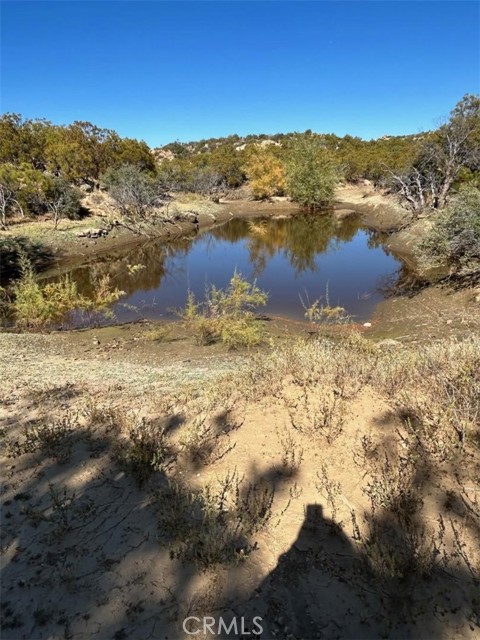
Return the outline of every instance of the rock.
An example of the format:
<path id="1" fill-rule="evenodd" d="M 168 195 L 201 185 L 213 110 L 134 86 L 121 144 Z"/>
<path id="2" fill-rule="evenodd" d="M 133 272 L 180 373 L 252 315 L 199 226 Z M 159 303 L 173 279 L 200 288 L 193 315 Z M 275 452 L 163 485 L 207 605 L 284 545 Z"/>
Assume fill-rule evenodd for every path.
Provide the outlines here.
<path id="1" fill-rule="evenodd" d="M 394 339 L 385 339 L 383 340 L 378 342 L 377 345 L 380 348 L 390 348 L 394 347 L 401 346 L 402 343 Z"/>
<path id="2" fill-rule="evenodd" d="M 365 322 L 364 324 L 363 322 L 363 327 L 370 328 L 372 325 L 373 324 L 369 322 Z"/>
<path id="3" fill-rule="evenodd" d="M 108 235 L 109 229 L 103 228 L 99 228 L 101 229 L 88 229 L 81 231 L 77 233 L 77 237 L 97 238 L 101 237 L 105 237 Z"/>
<path id="4" fill-rule="evenodd" d="M 185 218 L 186 220 L 194 224 L 198 224 L 198 215 L 194 212 L 189 212 L 191 211 L 187 212 L 186 211 Z"/>

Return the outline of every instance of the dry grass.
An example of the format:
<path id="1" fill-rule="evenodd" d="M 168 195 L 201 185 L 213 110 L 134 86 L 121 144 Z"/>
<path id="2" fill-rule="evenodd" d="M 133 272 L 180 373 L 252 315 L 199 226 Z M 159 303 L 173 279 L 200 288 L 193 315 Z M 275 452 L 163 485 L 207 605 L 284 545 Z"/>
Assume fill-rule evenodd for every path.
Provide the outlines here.
<path id="1" fill-rule="evenodd" d="M 74 545 L 73 532 L 83 527 L 83 508 L 95 522 L 94 502 L 100 514 L 112 502 L 111 520 L 101 525 L 114 530 L 130 565 L 137 565 L 146 549 L 153 549 L 155 561 L 147 567 L 148 587 L 143 574 L 122 585 L 130 603 L 134 585 L 148 602 L 150 591 L 156 595 L 160 578 L 180 601 L 179 610 L 189 609 L 193 596 L 187 587 L 175 592 L 178 577 L 218 571 L 236 585 L 248 575 L 253 592 L 258 585 L 251 576 L 273 574 L 290 589 L 305 581 L 304 596 L 312 607 L 323 593 L 315 580 L 328 574 L 329 597 L 334 601 L 335 584 L 341 583 L 332 616 L 342 625 L 343 589 L 352 589 L 368 616 L 373 612 L 361 598 L 372 591 L 390 627 L 381 631 L 385 637 L 395 625 L 392 612 L 399 601 L 406 617 L 396 629 L 412 631 L 422 604 L 462 590 L 461 611 L 472 608 L 461 623 L 448 608 L 449 622 L 441 622 L 448 631 L 475 620 L 473 595 L 478 587 L 480 512 L 477 487 L 480 476 L 478 424 L 480 338 L 418 346 L 397 346 L 386 351 L 354 333 L 342 339 L 319 337 L 275 344 L 241 360 L 242 366 L 212 379 L 152 388 L 135 397 L 117 389 L 93 398 L 66 390 L 43 432 L 30 422 L 30 438 L 18 438 L 19 447 L 5 429 L 6 447 L 14 456 L 17 495 L 32 478 L 30 467 L 43 453 L 40 464 L 58 464 L 67 450 L 73 464 L 80 459 L 72 483 L 82 500 L 74 499 L 72 490 L 65 491 L 54 466 L 44 505 L 24 513 L 45 541 Z M 70 423 L 75 430 L 90 433 L 88 447 L 78 448 L 78 439 L 60 427 L 66 408 L 79 419 Z M 327 536 L 305 526 L 306 512 L 311 505 L 322 506 L 318 523 L 328 525 Z M 219 611 L 223 605 L 221 587 L 207 607 Z M 123 574 L 126 564 L 109 574 L 109 590 Z M 78 477 L 95 464 L 90 483 Z M 342 550 L 329 550 L 336 537 L 344 540 Z M 52 392 L 33 395 L 45 405 Z M 110 563 L 109 534 L 102 549 Z M 22 527 L 17 525 L 6 533 L 14 538 Z M 151 536 L 143 548 L 136 535 Z M 9 396 L 4 403 L 9 411 L 16 401 Z M 89 458 L 80 453 L 90 447 L 96 453 Z M 111 485 L 109 500 L 98 495 Z M 136 520 L 148 516 L 152 519 L 146 527 Z M 130 525 L 122 530 L 124 516 Z"/>
<path id="2" fill-rule="evenodd" d="M 272 516 L 272 506 L 274 498 L 274 489 L 264 483 L 250 483 L 233 472 L 218 481 L 207 485 L 201 489 L 192 491 L 178 482 L 171 482 L 169 493 L 160 495 L 158 501 L 158 510 L 160 533 L 170 547 L 172 556 L 193 563 L 203 570 L 219 564 L 237 563 L 247 557 L 256 547 L 250 538 L 256 533 L 266 527 Z"/>

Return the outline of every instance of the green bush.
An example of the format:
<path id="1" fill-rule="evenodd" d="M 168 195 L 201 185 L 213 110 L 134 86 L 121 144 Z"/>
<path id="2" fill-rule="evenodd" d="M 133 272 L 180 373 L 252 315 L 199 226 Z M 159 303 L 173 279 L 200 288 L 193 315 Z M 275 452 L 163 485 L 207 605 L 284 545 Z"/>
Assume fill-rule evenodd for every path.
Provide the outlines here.
<path id="1" fill-rule="evenodd" d="M 81 207 L 79 192 L 73 187 L 62 177 L 55 177 L 50 179 L 45 190 L 45 196 L 47 208 L 51 212 L 56 230 L 59 220 L 64 217 L 71 219 L 79 219 Z"/>
<path id="2" fill-rule="evenodd" d="M 480 190 L 473 186 L 467 185 L 462 188 L 445 211 L 438 216 L 430 232 L 420 247 L 421 254 L 428 259 L 434 259 L 440 262 L 446 261 L 455 273 L 463 274 L 478 273 L 480 269 Z"/>
<path id="3" fill-rule="evenodd" d="M 337 173 L 330 153 L 325 147 L 321 139 L 315 136 L 303 136 L 296 139 L 291 146 L 287 160 L 286 186 L 287 192 L 294 201 L 309 209 L 316 209 L 332 203 L 337 179 Z"/>
<path id="4" fill-rule="evenodd" d="M 213 284 L 207 291 L 204 303 L 198 303 L 193 293 L 189 293 L 186 307 L 181 313 L 186 327 L 193 335 L 197 344 L 205 345 L 220 341 L 232 349 L 255 346 L 261 342 L 263 335 L 262 327 L 255 317 L 254 311 L 257 307 L 266 305 L 268 295 L 257 287 L 255 283 L 251 284 L 242 277 L 240 273 L 235 272 L 226 290 L 216 288 Z"/>
<path id="5" fill-rule="evenodd" d="M 87 298 L 79 293 L 76 283 L 67 276 L 56 282 L 41 285 L 36 279 L 31 264 L 24 258 L 21 262 L 22 274 L 21 279 L 13 286 L 13 300 L 11 308 L 18 326 L 35 330 L 70 325 L 73 320 L 73 316 L 76 311 L 82 312 L 99 313 L 107 316 L 112 314 L 110 307 L 124 295 L 123 291 L 111 288 L 108 276 L 100 279 L 96 284 L 93 298 Z"/>

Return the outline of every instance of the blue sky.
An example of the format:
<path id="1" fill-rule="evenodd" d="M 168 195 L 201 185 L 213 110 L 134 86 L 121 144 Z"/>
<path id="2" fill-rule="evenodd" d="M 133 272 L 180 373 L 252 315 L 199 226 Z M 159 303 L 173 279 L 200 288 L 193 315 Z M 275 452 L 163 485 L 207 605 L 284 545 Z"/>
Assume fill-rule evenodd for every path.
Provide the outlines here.
<path id="1" fill-rule="evenodd" d="M 268 133 L 306 130 L 357 135 L 366 138 L 431 129 L 466 92 L 479 92 L 479 3 L 450 1 L 255 2 L 135 2 L 97 1 L 29 2 L 1 1 L 1 109 L 28 117 L 44 117 L 60 124 L 84 119 L 118 131 L 121 135 L 140 138 L 155 146 L 177 139 L 184 141 L 231 134 Z"/>

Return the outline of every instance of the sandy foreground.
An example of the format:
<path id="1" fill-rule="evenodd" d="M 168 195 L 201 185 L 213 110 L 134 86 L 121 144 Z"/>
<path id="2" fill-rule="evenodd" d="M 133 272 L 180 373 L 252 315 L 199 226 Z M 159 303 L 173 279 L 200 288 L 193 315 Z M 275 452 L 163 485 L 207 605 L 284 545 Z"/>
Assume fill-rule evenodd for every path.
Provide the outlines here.
<path id="1" fill-rule="evenodd" d="M 452 475 L 446 462 L 435 467 L 429 457 L 416 464 L 422 493 L 421 528 L 435 525 L 440 514 L 448 527 L 445 544 L 452 549 L 450 561 L 422 578 L 420 551 L 410 558 L 413 579 L 389 576 L 373 556 L 366 561 L 357 527 L 364 531 L 371 508 L 365 492 L 373 473 L 367 457 L 401 456 L 402 441 L 395 436 L 405 428 L 392 399 L 371 383 L 355 384 L 365 373 L 361 367 L 347 383 L 341 414 L 322 406 L 323 386 L 305 380 L 278 385 L 280 374 L 273 371 L 267 381 L 252 380 L 247 356 L 230 354 L 220 348 L 196 347 L 186 339 L 159 344 L 148 339 L 149 323 L 71 334 L 33 335 L 1 334 L 0 355 L 4 380 L 1 409 L 2 459 L 2 638 L 182 638 L 201 627 L 198 637 L 241 637 L 241 618 L 245 637 L 280 638 L 478 637 L 478 512 L 472 457 Z M 162 436 L 163 464 L 144 477 L 145 466 L 133 464 L 133 452 L 143 450 L 134 436 L 145 427 Z M 222 489 L 234 502 L 212 522 L 203 502 L 191 498 L 208 486 L 216 506 Z M 382 544 L 408 548 L 416 532 L 397 530 L 398 540 L 387 526 Z M 315 434 L 307 428 L 318 405 L 330 411 L 327 431 Z M 259 525 L 225 530 L 229 510 L 239 509 Z M 219 619 L 238 626 L 237 633 L 218 633 Z M 204 616 L 214 618 L 214 628 L 202 629 Z M 455 531 L 462 531 L 462 543 L 455 553 Z M 386 343 L 385 350 L 404 348 Z"/>

